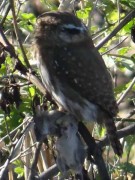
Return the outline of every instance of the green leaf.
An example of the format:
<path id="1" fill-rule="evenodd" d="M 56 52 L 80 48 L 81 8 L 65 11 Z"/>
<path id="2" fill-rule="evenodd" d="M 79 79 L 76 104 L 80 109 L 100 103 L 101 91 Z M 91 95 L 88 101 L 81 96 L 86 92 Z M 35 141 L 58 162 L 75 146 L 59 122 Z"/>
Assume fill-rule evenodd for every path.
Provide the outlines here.
<path id="1" fill-rule="evenodd" d="M 128 153 L 129 150 L 130 151 L 135 142 L 135 136 L 131 135 L 126 137 L 125 138 L 127 145 L 125 147 Z"/>
<path id="2" fill-rule="evenodd" d="M 135 171 L 135 165 L 134 165 L 130 163 L 126 162 L 127 163 L 120 164 L 118 168 L 121 170 L 125 171 L 123 172 L 133 173 L 134 175 Z"/>
<path id="3" fill-rule="evenodd" d="M 35 19 L 35 18 L 34 14 L 30 13 L 21 13 L 21 15 L 19 15 L 23 18 L 22 19 L 26 20 L 30 20 Z"/>
<path id="4" fill-rule="evenodd" d="M 29 94 L 30 92 L 31 97 L 34 97 L 35 93 L 35 87 L 31 86 L 29 89 Z"/>
<path id="5" fill-rule="evenodd" d="M 130 60 L 123 60 L 122 62 L 121 60 L 121 64 L 124 65 L 122 66 L 131 71 L 134 71 L 134 66 L 135 64 Z"/>
<path id="6" fill-rule="evenodd" d="M 24 173 L 24 169 L 21 167 L 16 167 L 14 170 L 14 172 L 18 174 L 17 178 L 19 178 L 23 177 Z"/>
<path id="7" fill-rule="evenodd" d="M 128 45 L 128 47 L 123 47 L 119 49 L 118 50 L 118 54 L 120 55 L 124 55 L 131 49 Z"/>
<path id="8" fill-rule="evenodd" d="M 76 14 L 77 12 L 77 17 L 81 19 L 87 19 L 89 16 L 89 14 L 92 9 L 91 7 L 87 8 L 86 8 L 82 10 L 82 9 L 77 11 Z"/>
<path id="9" fill-rule="evenodd" d="M 6 75 L 6 68 L 5 64 L 1 64 L 0 71 L 0 77 L 2 77 L 5 73 Z"/>
<path id="10" fill-rule="evenodd" d="M 115 95 L 117 95 L 121 93 L 127 89 L 130 84 L 131 83 L 126 83 L 128 84 L 123 84 L 116 87 L 114 90 Z"/>
<path id="11" fill-rule="evenodd" d="M 123 27 L 121 32 L 124 31 L 126 33 L 131 33 L 131 29 L 134 25 L 134 20 L 133 20 L 128 23 Z"/>
<path id="12" fill-rule="evenodd" d="M 108 12 L 107 17 L 108 17 L 110 22 L 112 23 L 117 21 L 118 19 L 118 11 L 115 9 L 110 12 Z"/>
<path id="13" fill-rule="evenodd" d="M 121 0 L 120 2 L 125 5 L 131 8 L 134 8 L 135 6 L 135 1 L 133 0 L 128 1 L 130 0 Z"/>
<path id="14" fill-rule="evenodd" d="M 14 172 L 18 175 L 17 178 L 23 177 L 24 173 L 24 170 L 22 162 L 19 160 L 14 161 L 13 164 L 17 167 L 14 168 Z"/>

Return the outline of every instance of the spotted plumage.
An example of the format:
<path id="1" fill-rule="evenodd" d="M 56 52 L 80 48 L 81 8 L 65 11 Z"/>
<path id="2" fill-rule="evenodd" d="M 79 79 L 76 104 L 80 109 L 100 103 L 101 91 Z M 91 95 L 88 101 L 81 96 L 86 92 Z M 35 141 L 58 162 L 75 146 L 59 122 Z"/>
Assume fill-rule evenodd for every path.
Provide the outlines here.
<path id="1" fill-rule="evenodd" d="M 122 149 L 117 137 L 116 132 L 116 128 L 113 119 L 116 115 L 118 111 L 118 108 L 114 97 L 113 90 L 112 81 L 109 73 L 100 54 L 94 46 L 91 38 L 85 25 L 77 18 L 73 15 L 69 13 L 65 12 L 52 12 L 43 14 L 37 21 L 37 26 L 35 32 L 36 57 L 39 61 L 40 70 L 42 78 L 46 88 L 50 93 L 59 105 L 63 107 L 63 108 L 76 116 L 78 120 L 86 121 L 88 122 L 92 120 L 98 122 L 105 123 L 110 140 L 115 152 L 119 155 L 123 154 L 122 153 Z"/>

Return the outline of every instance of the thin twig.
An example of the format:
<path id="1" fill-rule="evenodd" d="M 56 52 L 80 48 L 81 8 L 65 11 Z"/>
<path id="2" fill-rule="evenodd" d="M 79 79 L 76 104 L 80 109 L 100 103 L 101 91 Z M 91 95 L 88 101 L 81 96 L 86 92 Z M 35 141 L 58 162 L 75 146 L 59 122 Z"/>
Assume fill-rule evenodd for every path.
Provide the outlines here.
<path id="1" fill-rule="evenodd" d="M 43 167 L 43 163 L 41 162 L 43 162 L 41 158 L 41 153 L 42 149 L 41 148 L 40 153 L 38 157 L 37 168 L 39 173 L 43 172 L 44 171 Z M 34 144 L 34 142 L 38 141 L 37 140 L 35 134 L 34 129 L 31 129 L 31 131 L 29 133 L 31 143 Z M 38 143 L 36 147 L 33 147 L 32 151 L 34 152 L 33 155 L 35 156 L 35 149 L 38 147 Z M 47 165 L 47 168 L 45 170 L 49 167 Z M 47 163 L 45 162 L 44 162 L 45 164 Z M 45 152 L 44 151 L 44 153 L 45 153 Z M 34 160 L 33 159 L 33 161 L 34 161 Z M 32 172 L 31 171 L 31 173 L 32 173 Z"/>
<path id="2" fill-rule="evenodd" d="M 12 44 L 10 44 L 3 31 L 1 25 L 0 27 L 0 32 L 1 36 L 3 39 L 6 45 L 5 49 L 7 50 L 5 51 L 8 51 L 11 57 L 15 58 L 17 60 L 17 64 L 16 68 L 22 73 L 22 77 L 24 74 L 24 77 L 37 87 L 41 93 L 46 94 L 46 90 L 42 82 L 34 75 L 29 72 L 27 68 L 23 65 L 18 57 L 15 52 L 15 50 Z"/>
<path id="3" fill-rule="evenodd" d="M 134 122 L 135 122 L 135 119 L 131 119 L 131 118 L 135 113 L 135 109 L 132 109 L 134 110 L 130 111 L 128 115 L 124 118 L 116 118 L 115 120 L 117 121 L 116 125 L 117 129 L 121 129 L 119 128 L 122 127 L 125 122 L 131 122 L 129 123 Z M 119 121 L 116 120 L 120 119 L 119 120 Z"/>
<path id="4" fill-rule="evenodd" d="M 46 94 L 46 90 L 42 82 L 34 75 L 30 73 L 27 73 L 27 76 L 25 76 L 27 79 L 28 80 L 38 88 L 40 92 L 44 95 Z"/>
<path id="5" fill-rule="evenodd" d="M 130 85 L 121 96 L 117 102 L 118 106 L 120 104 L 127 95 L 132 88 L 135 82 L 135 76 L 132 80 Z"/>
<path id="6" fill-rule="evenodd" d="M 130 12 L 129 13 L 120 23 L 112 32 L 99 43 L 96 47 L 98 49 L 99 49 L 108 41 L 118 33 L 130 20 L 131 22 L 131 18 L 132 20 L 135 16 L 135 10 L 133 10 Z"/>
<path id="7" fill-rule="evenodd" d="M 135 124 L 133 124 L 128 126 L 124 128 L 123 128 L 118 131 L 117 130 L 117 135 L 119 139 L 130 135 L 134 135 L 135 133 Z M 105 146 L 106 146 L 110 144 L 108 137 L 107 136 L 105 137 L 98 142 L 97 143 L 101 149 L 102 148 Z"/>
<path id="8" fill-rule="evenodd" d="M 120 121 L 124 122 L 128 122 L 131 123 L 135 122 L 135 121 L 134 117 L 133 119 L 130 119 L 131 115 L 128 119 L 127 117 L 125 118 L 116 118 L 115 121 L 118 122 L 122 122 Z M 135 111 L 134 113 L 133 116 L 135 113 Z"/>
<path id="9" fill-rule="evenodd" d="M 24 122 L 20 124 L 20 125 L 10 132 L 9 133 L 10 136 L 13 134 L 26 123 L 32 118 L 29 117 L 25 117 L 27 118 L 23 121 Z M 4 137 L 0 139 L 0 143 L 5 140 L 8 136 L 9 135 L 5 135 Z"/>
<path id="10" fill-rule="evenodd" d="M 31 148 L 35 146 L 36 146 L 36 142 L 23 151 L 20 151 L 20 152 L 16 157 L 11 159 L 10 162 L 11 163 L 18 159 L 23 157 L 31 153 L 32 151 L 32 149 L 30 153 L 30 150 Z M 0 169 L 2 169 L 1 166 Z M 26 152 L 27 152 L 27 153 L 26 154 Z"/>
<path id="11" fill-rule="evenodd" d="M 39 154 L 40 154 L 40 150 L 42 146 L 42 142 L 39 142 L 37 145 L 37 146 L 33 160 L 30 173 L 28 180 L 33 180 L 36 174 L 36 168 L 38 160 Z"/>
<path id="12" fill-rule="evenodd" d="M 0 171 L 0 179 L 2 180 L 6 180 L 7 174 L 7 172 L 8 166 L 12 157 L 13 152 L 14 154 L 14 148 L 16 147 L 12 147 L 10 151 L 10 155 L 9 156 L 4 164 L 4 168 Z"/>
<path id="13" fill-rule="evenodd" d="M 0 23 L 1 25 L 1 27 L 4 23 L 9 12 L 11 7 L 9 3 L 7 7 L 7 8 L 3 17 Z"/>
<path id="14" fill-rule="evenodd" d="M 117 57 L 125 59 L 128 59 L 133 61 L 134 60 L 130 57 L 117 54 L 113 54 L 110 53 L 106 55 Z"/>
<path id="15" fill-rule="evenodd" d="M 10 0 L 10 3 L 13 17 L 14 27 L 15 32 L 17 39 L 18 42 L 20 46 L 23 56 L 25 62 L 27 67 L 31 69 L 31 67 L 28 60 L 25 52 L 20 38 L 19 33 L 18 25 L 17 24 L 15 10 L 14 5 L 14 1 L 12 0 Z"/>
<path id="16" fill-rule="evenodd" d="M 5 175 L 6 175 L 8 166 L 13 159 L 15 159 L 16 155 L 17 157 L 20 151 L 20 149 L 23 143 L 23 141 L 25 137 L 29 132 L 32 127 L 33 127 L 34 123 L 32 122 L 30 122 L 23 131 L 21 136 L 18 141 L 16 138 L 16 143 L 14 147 L 13 146 L 10 152 L 10 154 L 8 158 L 2 167 L 1 173 L 0 176 L 1 179 L 4 179 Z"/>
<path id="17" fill-rule="evenodd" d="M 7 47 L 10 47 L 10 44 L 3 31 L 2 26 L 0 23 L 0 32 L 1 36 L 3 39 Z"/>
<path id="18" fill-rule="evenodd" d="M 9 137 L 10 143 L 12 143 L 12 141 L 11 137 L 9 133 L 9 129 L 8 124 L 6 118 L 6 114 L 4 118 L 5 124 L 7 135 L 8 139 Z"/>
<path id="19" fill-rule="evenodd" d="M 128 37 L 125 38 L 120 42 L 110 49 L 105 52 L 101 54 L 102 56 L 106 54 L 114 49 L 124 42 Z"/>

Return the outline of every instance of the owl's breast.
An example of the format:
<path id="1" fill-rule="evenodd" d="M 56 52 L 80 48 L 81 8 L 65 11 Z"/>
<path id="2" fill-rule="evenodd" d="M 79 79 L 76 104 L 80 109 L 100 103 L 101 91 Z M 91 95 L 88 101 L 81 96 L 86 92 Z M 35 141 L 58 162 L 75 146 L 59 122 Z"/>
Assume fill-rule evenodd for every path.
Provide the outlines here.
<path id="1" fill-rule="evenodd" d="M 64 109 L 75 115 L 78 119 L 86 121 L 95 121 L 97 118 L 97 106 L 90 102 L 89 102 L 85 99 L 69 85 L 66 78 L 66 76 L 64 80 L 64 74 L 62 80 L 58 77 L 56 72 L 55 72 L 52 67 L 51 70 L 47 63 L 44 62 L 41 56 L 37 56 L 38 59 L 40 63 L 39 62 L 39 67 L 43 83 L 44 83 L 46 89 L 52 96 L 59 106 L 60 106 Z"/>

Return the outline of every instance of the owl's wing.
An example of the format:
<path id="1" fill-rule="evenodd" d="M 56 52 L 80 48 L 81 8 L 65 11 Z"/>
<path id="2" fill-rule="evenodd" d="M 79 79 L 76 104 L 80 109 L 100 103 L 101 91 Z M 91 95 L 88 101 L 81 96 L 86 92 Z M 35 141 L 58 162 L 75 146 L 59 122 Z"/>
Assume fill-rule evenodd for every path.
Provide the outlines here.
<path id="1" fill-rule="evenodd" d="M 75 46 L 77 47 L 71 45 L 69 46 L 63 47 L 54 51 L 54 55 L 53 62 L 52 66 L 56 76 L 64 86 L 64 84 L 69 86 L 80 95 L 84 98 L 91 102 L 100 106 L 104 110 L 109 112 L 112 116 L 116 115 L 117 111 L 117 107 L 116 102 L 114 98 L 112 82 L 110 75 L 107 69 L 101 56 L 93 45 L 91 47 L 87 44 L 81 44 L 81 46 L 77 45 Z"/>

